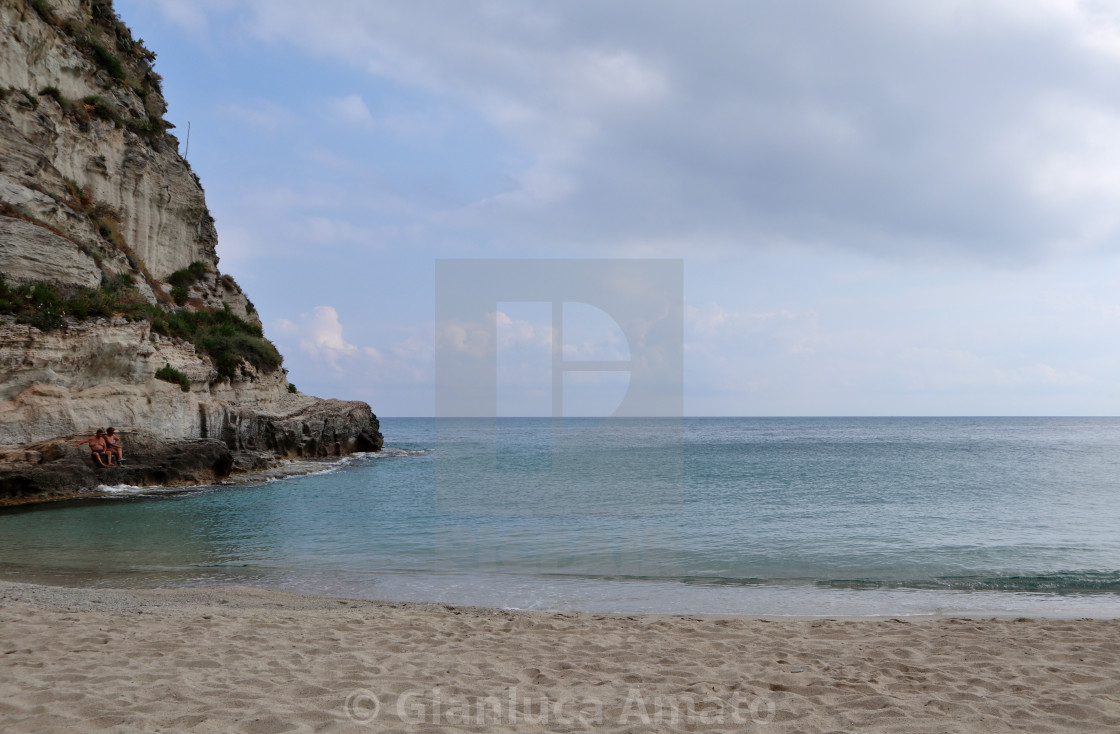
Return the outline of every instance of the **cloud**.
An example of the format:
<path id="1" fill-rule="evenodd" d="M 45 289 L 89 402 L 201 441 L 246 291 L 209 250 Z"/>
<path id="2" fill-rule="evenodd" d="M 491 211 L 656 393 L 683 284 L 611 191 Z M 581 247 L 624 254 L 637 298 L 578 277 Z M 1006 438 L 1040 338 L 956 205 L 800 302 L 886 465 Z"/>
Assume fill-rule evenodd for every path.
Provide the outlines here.
<path id="1" fill-rule="evenodd" d="M 552 351 L 555 333 L 551 323 L 536 323 L 527 319 L 514 319 L 504 312 L 499 311 L 493 314 L 487 314 L 488 318 L 492 317 L 496 323 L 497 343 L 497 348 L 499 352 L 520 347 Z"/>
<path id="2" fill-rule="evenodd" d="M 361 357 L 362 361 L 378 363 L 383 360 L 379 352 L 371 347 L 358 347 L 346 341 L 343 337 L 343 328 L 336 310 L 329 306 L 316 306 L 310 313 L 302 314 L 297 322 L 282 318 L 275 322 L 276 331 L 284 337 L 298 340 L 299 349 L 314 360 L 324 363 L 337 373 L 342 374 L 345 362 L 354 357 Z"/>
<path id="3" fill-rule="evenodd" d="M 434 370 L 431 260 L 452 257 L 686 257 L 686 372 L 689 413 L 1109 413 L 1120 407 L 1117 280 L 1120 270 L 1120 96 L 1120 8 L 1102 0 L 946 0 L 934 3 L 716 0 L 693 6 L 618 0 L 373 3 L 362 0 L 199 0 L 174 20 L 188 46 L 160 52 L 169 82 L 190 71 L 171 106 L 205 108 L 194 130 L 220 133 L 194 155 L 222 236 L 218 251 L 265 315 L 286 315 L 283 351 L 301 389 L 318 382 L 340 395 L 366 395 L 396 412 L 429 414 Z M 471 352 L 497 354 L 493 337 L 504 338 L 512 372 L 549 338 L 510 310 L 502 333 L 446 323 L 440 338 Z M 568 359 L 614 358 L 625 345 L 564 335 Z M 333 323 L 313 319 L 323 302 L 337 310 Z M 377 345 L 381 363 L 365 356 L 364 344 Z M 644 353 L 641 337 L 630 334 L 635 356 Z M 129 0 L 135 15 L 159 12 Z M 653 290 L 634 282 L 634 299 Z"/>
<path id="4" fill-rule="evenodd" d="M 431 323 L 414 327 L 389 327 L 386 349 L 380 350 L 355 344 L 345 338 L 339 314 L 332 306 L 319 306 L 293 320 L 281 318 L 272 321 L 269 331 L 284 356 L 290 379 L 304 392 L 326 397 L 335 396 L 345 399 L 367 399 L 381 414 L 400 415 L 420 413 L 432 415 L 431 403 L 434 360 Z"/>
<path id="5" fill-rule="evenodd" d="M 526 319 L 514 319 L 502 310 L 485 314 L 482 321 L 441 321 L 436 328 L 436 343 L 438 348 L 480 359 L 486 357 L 492 349 L 495 353 L 519 350 L 539 351 L 546 350 L 550 353 L 553 348 L 555 331 L 550 323 L 539 323 Z"/>
<path id="6" fill-rule="evenodd" d="M 901 4 L 880 0 L 834 3 L 711 2 L 698 6 L 620 2 L 375 4 L 346 0 L 310 5 L 292 0 L 248 0 L 255 32 L 367 70 L 375 77 L 465 101 L 526 156 L 507 172 L 519 187 L 465 210 L 463 224 L 490 223 L 492 237 L 517 241 L 531 231 L 543 243 L 618 246 L 669 238 L 692 247 L 739 247 L 791 242 L 913 257 L 950 256 L 1014 263 L 1048 255 L 1113 246 L 1120 228 L 1116 212 L 1119 105 L 1112 83 L 1120 69 L 1120 19 L 1104 5 L 1086 1 Z M 356 94 L 339 101 L 348 119 L 365 122 L 368 109 Z"/>

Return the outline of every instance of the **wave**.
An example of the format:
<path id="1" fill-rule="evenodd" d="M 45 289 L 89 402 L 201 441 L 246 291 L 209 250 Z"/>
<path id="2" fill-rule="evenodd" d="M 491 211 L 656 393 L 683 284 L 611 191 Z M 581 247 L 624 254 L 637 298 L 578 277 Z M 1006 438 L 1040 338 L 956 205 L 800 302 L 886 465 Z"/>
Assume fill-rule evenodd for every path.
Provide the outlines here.
<path id="1" fill-rule="evenodd" d="M 357 452 L 344 456 L 331 459 L 297 459 L 286 462 L 284 466 L 305 469 L 311 464 L 320 463 L 324 468 L 312 471 L 293 471 L 289 473 L 281 473 L 269 476 L 269 470 L 254 472 L 227 480 L 221 484 L 243 484 L 246 478 L 256 474 L 263 475 L 265 483 L 270 483 L 308 477 L 320 476 L 334 473 L 353 464 L 359 464 L 370 461 L 388 458 L 428 456 L 430 452 L 423 450 L 392 448 L 384 448 L 378 452 Z"/>
<path id="2" fill-rule="evenodd" d="M 332 474 L 350 465 L 378 459 L 393 458 L 414 458 L 430 456 L 430 450 L 387 447 L 378 452 L 357 452 L 344 456 L 326 460 L 318 460 L 324 468 L 312 471 L 295 471 L 268 475 L 269 470 L 234 476 L 218 482 L 168 487 L 161 485 L 153 485 L 139 486 L 126 484 L 110 485 L 99 485 L 94 491 L 99 494 L 120 496 L 131 495 L 161 494 L 169 492 L 178 494 L 204 490 L 212 490 L 218 487 L 252 485 L 255 474 L 262 476 L 257 482 L 269 483 L 307 477 Z M 307 468 L 308 464 L 317 460 L 305 460 L 286 461 L 287 466 Z"/>
<path id="3" fill-rule="evenodd" d="M 998 575 L 966 575 L 942 576 L 929 579 L 899 580 L 867 579 L 833 579 L 816 581 L 818 586 L 842 589 L 906 589 L 968 591 L 997 591 L 1054 594 L 1071 593 L 1120 593 L 1120 571 L 1108 571 L 1086 570 L 1036 574 Z"/>
<path id="4" fill-rule="evenodd" d="M 412 449 L 392 447 L 385 447 L 379 452 L 367 455 L 371 458 L 409 458 L 426 457 L 431 455 L 431 451 L 424 449 Z"/>
<path id="5" fill-rule="evenodd" d="M 98 485 L 95 491 L 100 493 L 113 494 L 132 494 L 161 489 L 162 485 L 140 486 L 125 484 L 117 485 Z"/>
<path id="6" fill-rule="evenodd" d="M 1120 593 L 1120 571 L 1085 570 L 1034 574 L 1008 574 L 939 576 L 925 579 L 850 578 L 836 579 L 696 576 L 674 576 L 574 573 L 569 574 L 555 573 L 538 574 L 545 577 L 594 579 L 599 581 L 676 583 L 691 586 L 759 587 L 812 586 L 852 591 L 877 590 L 989 591 L 1046 594 L 1101 593 Z"/>

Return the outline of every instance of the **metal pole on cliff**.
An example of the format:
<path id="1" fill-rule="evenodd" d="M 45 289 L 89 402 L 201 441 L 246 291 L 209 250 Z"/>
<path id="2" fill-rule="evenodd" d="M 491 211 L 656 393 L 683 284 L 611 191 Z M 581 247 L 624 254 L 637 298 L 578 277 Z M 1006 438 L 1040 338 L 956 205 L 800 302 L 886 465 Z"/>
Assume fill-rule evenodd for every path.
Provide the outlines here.
<path id="1" fill-rule="evenodd" d="M 186 140 L 185 148 L 183 157 L 187 158 L 189 154 L 189 148 L 190 134 L 191 124 L 188 120 L 188 130 Z"/>

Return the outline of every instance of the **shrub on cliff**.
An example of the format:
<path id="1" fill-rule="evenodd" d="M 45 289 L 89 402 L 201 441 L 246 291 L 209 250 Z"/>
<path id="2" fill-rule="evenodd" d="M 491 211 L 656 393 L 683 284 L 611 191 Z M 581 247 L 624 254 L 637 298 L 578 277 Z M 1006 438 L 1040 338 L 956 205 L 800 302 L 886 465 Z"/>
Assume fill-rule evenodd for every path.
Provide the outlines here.
<path id="1" fill-rule="evenodd" d="M 180 385 L 182 392 L 190 392 L 191 382 L 188 376 L 184 373 L 171 367 L 167 364 L 163 367 L 158 369 L 155 374 L 155 378 L 164 381 Z"/>
<path id="2" fill-rule="evenodd" d="M 42 331 L 50 331 L 59 328 L 63 325 L 66 312 L 66 303 L 54 287 L 46 283 L 25 284 L 14 288 L 8 286 L 0 274 L 0 313 L 16 315 L 19 322 L 29 324 Z"/>
<path id="3" fill-rule="evenodd" d="M 95 117 L 113 122 L 116 127 L 123 127 L 152 142 L 173 126 L 161 118 L 160 113 L 149 105 L 148 98 L 152 91 L 162 95 L 161 76 L 151 68 L 157 55 L 144 47 L 143 42 L 134 40 L 130 31 L 117 15 L 110 0 L 86 0 L 89 14 L 87 18 L 69 17 L 61 22 L 46 0 L 28 0 L 36 12 L 47 22 L 57 27 L 70 38 L 80 52 L 121 86 L 130 90 L 139 96 L 148 115 L 139 117 L 128 116 L 125 109 L 94 95 L 81 100 L 84 104 L 64 100 L 59 93 L 56 98 L 66 114 L 81 123 Z"/>
<path id="4" fill-rule="evenodd" d="M 43 96 L 50 97 L 56 101 L 59 105 L 64 107 L 67 101 L 62 95 L 59 89 L 54 86 L 47 86 L 39 90 L 39 96 Z"/>
<path id="5" fill-rule="evenodd" d="M 105 98 L 97 95 L 90 95 L 82 98 L 82 103 L 87 106 L 87 111 L 94 116 L 100 119 L 112 122 L 118 127 L 122 124 L 122 120 L 115 106 Z"/>
<path id="6" fill-rule="evenodd" d="M 44 21 L 52 25 L 58 25 L 58 20 L 50 6 L 45 0 L 29 0 L 29 4 Z"/>
<path id="7" fill-rule="evenodd" d="M 204 263 L 200 261 L 194 261 L 188 267 L 176 271 L 167 277 L 167 282 L 174 286 L 184 288 L 198 281 L 204 276 L 206 271 Z"/>
<path id="8" fill-rule="evenodd" d="M 128 77 L 118 57 L 101 43 L 89 27 L 74 18 L 69 18 L 62 24 L 62 30 L 73 39 L 78 48 L 92 61 L 117 81 L 123 81 Z"/>
<path id="9" fill-rule="evenodd" d="M 0 274 L 0 314 L 16 315 L 18 322 L 29 324 L 43 331 L 50 331 L 62 327 L 66 316 L 82 319 L 134 312 L 141 307 L 143 300 L 136 291 L 129 276 L 122 274 L 108 281 L 100 288 L 95 289 L 71 287 L 60 290 L 51 284 L 41 282 L 10 287 Z"/>
<path id="10" fill-rule="evenodd" d="M 126 75 L 120 61 L 115 54 L 96 41 L 90 40 L 88 43 L 88 50 L 96 63 L 106 71 L 115 79 L 122 81 L 126 79 Z"/>
<path id="11" fill-rule="evenodd" d="M 270 372 L 279 368 L 282 363 L 282 357 L 271 342 L 264 338 L 261 326 L 244 321 L 227 308 L 214 311 L 193 311 L 181 310 L 152 319 L 153 329 L 158 332 L 188 340 L 200 347 L 212 360 L 219 375 L 228 378 L 235 378 L 242 359 L 263 372 Z"/>
<path id="12" fill-rule="evenodd" d="M 262 372 L 273 372 L 281 366 L 282 358 L 275 346 L 264 337 L 261 326 L 241 319 L 227 307 L 213 311 L 190 311 L 183 309 L 168 312 L 146 303 L 133 286 L 130 275 L 122 274 L 107 280 L 101 288 L 95 289 L 71 287 L 60 290 L 47 283 L 24 284 L 16 287 L 9 286 L 0 273 L 0 314 L 15 315 L 20 323 L 26 323 L 42 331 L 50 331 L 64 326 L 66 316 L 82 319 L 119 315 L 132 320 L 147 320 L 154 332 L 191 342 L 212 360 L 220 377 L 233 379 L 237 377 L 242 360 Z"/>

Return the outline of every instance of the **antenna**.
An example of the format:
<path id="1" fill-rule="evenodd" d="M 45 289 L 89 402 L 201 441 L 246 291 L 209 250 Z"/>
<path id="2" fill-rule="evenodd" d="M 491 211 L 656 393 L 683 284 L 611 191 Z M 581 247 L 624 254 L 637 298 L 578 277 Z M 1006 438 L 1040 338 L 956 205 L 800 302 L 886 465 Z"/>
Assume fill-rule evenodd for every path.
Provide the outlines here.
<path id="1" fill-rule="evenodd" d="M 188 128 L 186 140 L 185 149 L 183 157 L 186 158 L 189 154 L 189 150 L 190 134 L 191 124 L 188 120 Z"/>

